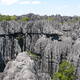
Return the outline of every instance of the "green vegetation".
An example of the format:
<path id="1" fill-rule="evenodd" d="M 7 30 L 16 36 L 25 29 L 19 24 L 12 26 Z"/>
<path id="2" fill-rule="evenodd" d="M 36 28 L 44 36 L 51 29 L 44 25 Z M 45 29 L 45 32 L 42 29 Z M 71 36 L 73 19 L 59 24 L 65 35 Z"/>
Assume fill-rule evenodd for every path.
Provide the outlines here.
<path id="1" fill-rule="evenodd" d="M 75 80 L 76 78 L 75 74 L 74 74 L 76 69 L 75 68 L 70 62 L 66 61 L 62 61 L 62 62 L 59 66 L 59 71 L 54 74 L 52 80 Z"/>
<path id="2" fill-rule="evenodd" d="M 17 16 L 13 15 L 14 16 L 4 15 L 0 15 L 0 21 L 9 21 L 13 20 L 20 21 L 29 21 L 31 19 L 27 17 L 23 17 L 19 19 L 17 19 Z"/>
<path id="3" fill-rule="evenodd" d="M 5 21 L 16 20 L 16 16 L 12 16 L 6 15 L 0 15 L 0 21 Z"/>
<path id="4" fill-rule="evenodd" d="M 12 20 L 16 20 L 16 16 L 14 15 L 15 16 L 10 16 L 11 21 Z"/>
<path id="5" fill-rule="evenodd" d="M 50 21 L 52 21 L 56 20 L 56 18 L 50 17 L 48 17 L 49 22 Z"/>
<path id="6" fill-rule="evenodd" d="M 35 54 L 30 51 L 27 51 L 29 55 L 36 58 L 37 57 L 39 56 Z"/>
<path id="7" fill-rule="evenodd" d="M 24 17 L 19 20 L 21 21 L 29 21 L 31 19 L 27 17 Z"/>

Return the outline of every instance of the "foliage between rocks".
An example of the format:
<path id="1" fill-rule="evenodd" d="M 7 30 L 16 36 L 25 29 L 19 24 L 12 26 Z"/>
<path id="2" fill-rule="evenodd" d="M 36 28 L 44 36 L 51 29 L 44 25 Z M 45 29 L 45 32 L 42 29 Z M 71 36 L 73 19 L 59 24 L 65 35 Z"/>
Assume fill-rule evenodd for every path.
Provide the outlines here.
<path id="1" fill-rule="evenodd" d="M 29 21 L 31 19 L 27 17 L 24 17 L 19 20 L 21 21 Z"/>
<path id="2" fill-rule="evenodd" d="M 28 50 L 27 53 L 28 51 L 29 56 L 30 56 L 34 58 L 39 58 L 39 56 L 34 53 L 32 53 L 32 52 Z"/>
<path id="3" fill-rule="evenodd" d="M 54 73 L 56 74 L 53 75 L 53 76 L 52 80 L 75 80 L 76 78 L 75 73 L 74 75 L 76 68 L 75 70 L 74 64 L 73 66 L 70 62 L 66 61 L 62 61 L 62 62 L 59 66 L 59 71 Z"/>

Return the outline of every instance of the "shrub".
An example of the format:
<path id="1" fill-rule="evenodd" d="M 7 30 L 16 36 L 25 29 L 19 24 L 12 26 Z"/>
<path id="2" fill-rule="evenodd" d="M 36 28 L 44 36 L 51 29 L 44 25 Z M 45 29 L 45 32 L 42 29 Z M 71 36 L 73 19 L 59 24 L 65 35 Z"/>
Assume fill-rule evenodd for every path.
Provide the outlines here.
<path id="1" fill-rule="evenodd" d="M 76 69 L 75 68 L 71 63 L 66 61 L 62 61 L 62 62 L 59 66 L 59 71 L 54 74 L 52 80 L 75 80 L 76 78 L 75 74 L 74 73 Z"/>
<path id="2" fill-rule="evenodd" d="M 15 16 L 16 15 L 10 17 L 11 20 L 16 20 L 18 18 Z"/>
<path id="3" fill-rule="evenodd" d="M 0 15 L 0 21 L 6 21 L 17 20 L 17 18 L 14 14 L 14 16 L 4 15 Z M 31 19 L 27 17 L 22 17 L 22 18 L 17 21 L 29 21 Z"/>
<path id="4" fill-rule="evenodd" d="M 6 15 L 0 15 L 0 21 L 5 21 L 16 20 L 16 16 L 12 16 Z"/>
<path id="5" fill-rule="evenodd" d="M 29 21 L 31 19 L 27 17 L 24 17 L 19 20 L 21 21 Z"/>

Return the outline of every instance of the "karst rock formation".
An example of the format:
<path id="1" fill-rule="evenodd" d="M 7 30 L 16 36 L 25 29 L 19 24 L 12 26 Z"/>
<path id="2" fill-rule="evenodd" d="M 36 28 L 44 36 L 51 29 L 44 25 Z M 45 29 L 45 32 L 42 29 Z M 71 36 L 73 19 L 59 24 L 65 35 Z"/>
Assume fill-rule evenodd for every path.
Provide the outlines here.
<path id="1" fill-rule="evenodd" d="M 76 68 L 76 72 L 74 73 L 78 76 L 77 80 L 80 80 L 80 20 L 79 22 L 78 17 L 71 17 L 63 16 L 63 17 L 59 15 L 54 16 L 50 16 L 50 18 L 54 18 L 54 20 L 49 20 L 48 16 L 30 15 L 26 15 L 32 19 L 29 21 L 13 21 L 15 20 L 9 21 L 0 21 L 0 80 L 51 80 L 51 76 L 57 71 L 58 71 L 59 64 L 63 61 L 61 60 L 66 60 L 72 63 Z M 31 55 L 29 54 L 30 52 L 31 54 Z M 74 21 L 75 20 L 77 21 Z"/>

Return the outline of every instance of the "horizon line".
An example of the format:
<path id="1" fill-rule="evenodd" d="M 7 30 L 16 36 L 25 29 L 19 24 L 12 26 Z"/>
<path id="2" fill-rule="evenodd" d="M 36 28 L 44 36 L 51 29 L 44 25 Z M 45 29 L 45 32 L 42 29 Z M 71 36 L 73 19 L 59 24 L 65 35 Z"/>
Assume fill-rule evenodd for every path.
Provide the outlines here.
<path id="1" fill-rule="evenodd" d="M 30 14 L 42 16 L 56 16 L 60 15 L 61 16 L 73 17 L 77 16 L 75 17 L 80 17 L 80 15 L 68 15 L 56 14 L 43 14 L 33 13 L 29 12 L 31 13 L 27 13 L 17 14 L 12 14 L 0 13 L 0 15 L 4 15 L 8 16 L 7 15 L 12 16 L 16 15 L 14 16 L 22 16 Z"/>

